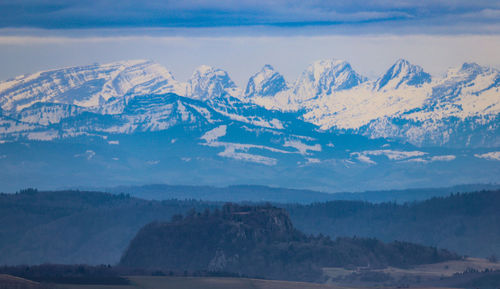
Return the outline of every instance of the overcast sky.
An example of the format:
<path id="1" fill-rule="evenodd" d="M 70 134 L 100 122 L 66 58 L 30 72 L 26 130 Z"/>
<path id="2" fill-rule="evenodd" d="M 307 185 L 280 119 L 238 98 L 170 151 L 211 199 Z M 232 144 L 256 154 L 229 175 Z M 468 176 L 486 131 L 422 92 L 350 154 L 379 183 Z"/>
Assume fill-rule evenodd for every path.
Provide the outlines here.
<path id="1" fill-rule="evenodd" d="M 114 27 L 201 27 L 251 25 L 270 25 L 299 26 L 307 24 L 319 25 L 345 23 L 369 23 L 390 20 L 397 20 L 401 22 L 418 22 L 423 20 L 438 25 L 462 22 L 481 24 L 488 23 L 499 23 L 500 2 L 496 0 L 339 0 L 320 1 L 316 0 L 268 0 L 264 1 L 248 0 L 140 0 L 15 0 L 0 0 L 0 27 L 36 27 L 62 29 L 69 28 Z"/>
<path id="2" fill-rule="evenodd" d="M 241 0 L 237 1 L 220 0 L 216 1 L 191 0 L 177 1 L 88 0 L 84 1 L 40 0 L 0 0 L 0 79 L 6 79 L 21 74 L 58 67 L 130 59 L 151 59 L 167 66 L 179 80 L 186 80 L 197 65 L 206 64 L 226 69 L 240 86 L 264 64 L 272 64 L 292 82 L 311 61 L 327 58 L 336 58 L 348 60 L 361 73 L 372 78 L 382 73 L 398 58 L 404 58 L 422 66 L 432 74 L 444 73 L 447 68 L 460 65 L 466 61 L 478 62 L 483 65 L 500 66 L 500 1 L 425 0 L 317 1 L 282 1 L 278 0 L 260 1 Z"/>

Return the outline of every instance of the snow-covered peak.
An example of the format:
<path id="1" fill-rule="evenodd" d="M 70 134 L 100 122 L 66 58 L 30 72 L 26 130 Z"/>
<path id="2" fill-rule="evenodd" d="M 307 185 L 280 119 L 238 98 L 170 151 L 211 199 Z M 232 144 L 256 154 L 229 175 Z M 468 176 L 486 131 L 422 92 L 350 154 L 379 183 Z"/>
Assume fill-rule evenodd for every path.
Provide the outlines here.
<path id="1" fill-rule="evenodd" d="M 398 89 L 401 85 L 405 85 L 418 87 L 426 83 L 431 82 L 431 75 L 423 71 L 422 67 L 412 64 L 408 61 L 403 59 L 399 59 L 394 65 L 392 65 L 384 75 L 376 81 L 375 85 L 375 89 L 379 90 L 384 89 Z"/>
<path id="2" fill-rule="evenodd" d="M 456 98 L 460 96 L 464 96 L 469 94 L 476 95 L 482 94 L 487 91 L 490 91 L 493 95 L 500 96 L 496 90 L 500 87 L 500 71 L 496 69 L 485 66 L 481 66 L 475 63 L 465 63 L 460 67 L 449 69 L 444 78 L 440 80 L 438 84 L 434 88 L 433 99 L 444 100 L 448 100 Z M 498 101 L 498 97 L 490 97 L 490 100 Z"/>
<path id="3" fill-rule="evenodd" d="M 474 74 L 478 74 L 483 73 L 489 69 L 487 67 L 483 67 L 476 63 L 471 63 L 465 62 L 460 69 L 461 72 L 463 73 Z"/>
<path id="4" fill-rule="evenodd" d="M 189 97 L 196 99 L 204 100 L 222 96 L 228 90 L 235 89 L 236 87 L 235 83 L 231 80 L 227 72 L 223 70 L 205 65 L 202 65 L 196 69 L 187 84 L 186 95 Z"/>
<path id="5" fill-rule="evenodd" d="M 366 79 L 354 71 L 349 63 L 345 61 L 333 59 L 328 60 L 322 60 L 312 63 L 301 75 L 294 85 L 294 92 L 299 98 L 306 99 L 314 98 L 319 95 L 331 94 L 334 92 L 353 88 L 366 80 Z"/>
<path id="6" fill-rule="evenodd" d="M 260 71 L 252 76 L 249 80 L 246 88 L 245 95 L 248 97 L 257 96 L 273 96 L 277 93 L 288 88 L 285 80 L 283 76 L 278 72 L 270 65 L 266 64 Z"/>
<path id="7" fill-rule="evenodd" d="M 432 94 L 427 104 L 426 111 L 435 118 L 437 113 L 440 118 L 453 116 L 463 119 L 471 117 L 500 114 L 500 71 L 493 68 L 483 66 L 473 63 L 465 63 L 461 67 L 450 69 L 444 78 L 438 81 L 432 89 Z M 419 118 L 428 117 L 419 115 Z"/>
<path id="8" fill-rule="evenodd" d="M 0 83 L 0 106 L 6 111 L 19 111 L 36 103 L 40 102 L 70 104 L 85 107 L 95 107 L 107 104 L 108 100 L 115 101 L 122 101 L 125 95 L 145 93 L 165 93 L 169 92 L 181 93 L 185 91 L 184 86 L 175 80 L 169 71 L 155 62 L 144 60 L 133 60 L 116 62 L 102 65 L 97 64 L 44 71 L 28 75 L 19 76 L 14 79 Z"/>
<path id="9" fill-rule="evenodd" d="M 474 79 L 479 76 L 489 75 L 493 74 L 497 74 L 500 72 L 497 70 L 486 66 L 482 66 L 476 63 L 469 63 L 465 62 L 462 66 L 449 69 L 444 77 L 443 81 L 452 81 L 456 82 L 465 81 L 470 81 Z"/>

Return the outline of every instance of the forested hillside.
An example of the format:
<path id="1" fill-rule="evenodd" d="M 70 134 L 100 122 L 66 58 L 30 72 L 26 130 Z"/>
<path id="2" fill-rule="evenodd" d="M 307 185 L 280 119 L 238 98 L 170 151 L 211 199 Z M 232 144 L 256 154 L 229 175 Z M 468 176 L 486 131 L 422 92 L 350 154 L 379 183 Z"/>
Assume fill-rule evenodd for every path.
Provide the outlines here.
<path id="1" fill-rule="evenodd" d="M 147 201 L 123 195 L 116 195 L 94 192 L 63 191 L 51 192 L 39 192 L 35 190 L 26 190 L 16 194 L 0 194 L 0 264 L 23 264 L 60 263 L 112 264 L 117 262 L 131 239 L 143 225 L 155 220 L 169 220 L 172 215 L 185 212 L 192 208 L 202 209 L 214 206 L 210 204 L 193 201 Z"/>
<path id="2" fill-rule="evenodd" d="M 151 200 L 186 199 L 197 199 L 205 201 L 232 202 L 257 202 L 288 203 L 309 204 L 317 202 L 323 202 L 340 200 L 353 201 L 365 201 L 373 203 L 394 202 L 402 204 L 406 202 L 420 201 L 436 197 L 446 197 L 453 193 L 458 193 L 471 192 L 485 190 L 496 190 L 500 189 L 500 184 L 475 184 L 438 188 L 425 188 L 398 190 L 368 191 L 364 192 L 348 192 L 328 193 L 302 189 L 294 189 L 275 187 L 252 185 L 237 185 L 225 187 L 174 185 L 157 184 L 153 185 L 133 186 L 122 186 L 98 189 L 104 191 L 118 194 L 123 193 L 139 198 Z"/>
<path id="3" fill-rule="evenodd" d="M 366 202 L 354 201 L 336 201 L 300 206 L 287 206 L 294 224 L 302 230 L 308 233 L 323 233 L 332 237 L 349 236 L 373 237 L 386 241 L 399 240 L 412 242 L 449 249 L 453 251 L 472 256 L 488 257 L 492 255 L 500 256 L 500 191 L 485 191 L 477 193 L 454 194 L 448 197 L 433 198 L 422 202 L 407 203 L 402 205 L 391 203 L 374 204 Z"/>
<path id="4" fill-rule="evenodd" d="M 202 212 L 207 208 L 211 210 L 222 207 L 223 203 L 188 200 L 147 201 L 121 194 L 117 195 L 95 192 L 69 191 L 44 192 L 33 190 L 26 190 L 16 194 L 0 194 L 0 264 L 17 264 L 64 263 L 113 264 L 117 263 L 130 241 L 141 227 L 153 221 L 168 221 L 176 214 L 185 214 L 192 209 Z M 500 257 L 500 191 L 454 195 L 449 197 L 437 198 L 422 202 L 402 205 L 392 203 L 374 204 L 356 201 L 337 201 L 307 205 L 275 204 L 288 210 L 295 227 L 303 232 L 327 235 L 333 238 L 354 236 L 375 238 L 388 242 L 398 240 L 448 249 L 464 255 L 489 257 L 494 254 Z"/>
<path id="5" fill-rule="evenodd" d="M 323 267 L 357 267 L 382 268 L 387 266 L 402 267 L 421 264 L 434 263 L 461 258 L 449 251 L 403 242 L 383 243 L 375 239 L 341 238 L 334 240 L 322 235 L 308 236 L 295 229 L 286 211 L 272 206 L 241 206 L 234 204 L 227 204 L 211 213 L 208 211 L 196 213 L 192 212 L 185 217 L 175 216 L 171 222 L 157 222 L 149 224 L 140 230 L 126 251 L 120 263 L 121 266 L 139 269 L 152 269 L 178 271 L 216 271 L 229 272 L 249 276 L 284 280 L 321 281 Z"/>

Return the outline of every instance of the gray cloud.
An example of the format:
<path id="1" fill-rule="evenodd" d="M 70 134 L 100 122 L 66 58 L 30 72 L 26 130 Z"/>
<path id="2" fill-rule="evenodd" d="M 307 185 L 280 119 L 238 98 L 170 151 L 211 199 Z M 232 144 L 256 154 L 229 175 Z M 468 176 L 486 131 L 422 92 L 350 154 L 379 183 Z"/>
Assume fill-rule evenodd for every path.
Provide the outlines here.
<path id="1" fill-rule="evenodd" d="M 349 24 L 350 25 L 364 25 L 383 22 L 397 22 L 406 25 L 420 25 L 428 22 L 435 26 L 452 26 L 462 23 L 479 26 L 483 24 L 499 23 L 500 2 L 495 0 L 403 0 L 399 1 L 379 0 L 353 0 L 349 1 L 341 0 L 326 1 L 276 0 L 265 1 L 245 0 L 221 0 L 217 1 L 199 0 L 168 1 L 162 0 L 145 0 L 141 1 L 129 0 L 78 0 L 20 0 L 14 1 L 0 0 L 0 27 L 28 27 L 57 29 L 78 28 L 147 27 L 205 27 L 262 25 L 267 26 L 308 26 Z"/>

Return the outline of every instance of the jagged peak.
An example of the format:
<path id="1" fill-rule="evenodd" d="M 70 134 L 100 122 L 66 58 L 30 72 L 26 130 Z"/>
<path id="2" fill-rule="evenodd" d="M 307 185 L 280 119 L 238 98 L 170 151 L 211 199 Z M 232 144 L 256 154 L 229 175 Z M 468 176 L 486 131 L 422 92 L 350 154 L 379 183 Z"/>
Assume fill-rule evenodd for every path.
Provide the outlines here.
<path id="1" fill-rule="evenodd" d="M 396 61 L 391 67 L 389 70 L 393 69 L 400 71 L 406 70 L 410 70 L 413 68 L 418 69 L 422 69 L 419 66 L 411 64 L 408 60 L 401 58 L 397 60 Z"/>
<path id="2" fill-rule="evenodd" d="M 333 58 L 329 58 L 325 59 L 320 59 L 312 62 L 309 66 L 326 65 L 335 65 L 333 66 L 349 64 L 347 61 L 341 59 Z"/>
<path id="3" fill-rule="evenodd" d="M 330 94 L 335 91 L 349 89 L 358 85 L 366 80 L 366 78 L 357 73 L 347 61 L 336 59 L 325 59 L 316 61 L 309 65 L 296 82 L 294 91 L 297 93 L 311 96 L 312 95 L 316 96 L 323 93 Z"/>
<path id="4" fill-rule="evenodd" d="M 321 74 L 329 71 L 337 71 L 346 69 L 351 70 L 352 70 L 352 68 L 350 64 L 346 61 L 338 59 L 323 59 L 321 60 L 317 60 L 312 63 L 307 67 L 305 72 L 313 72 L 315 77 L 316 78 L 320 78 Z"/>
<path id="5" fill-rule="evenodd" d="M 496 72 L 498 73 L 498 70 L 496 70 L 488 66 L 483 66 L 478 64 L 474 62 L 464 62 L 460 69 L 460 72 L 473 75 L 476 75 L 485 73 Z"/>
<path id="6" fill-rule="evenodd" d="M 269 64 L 265 64 L 261 69 L 262 73 L 264 71 L 276 71 L 273 66 Z"/>
<path id="7" fill-rule="evenodd" d="M 249 80 L 245 92 L 245 96 L 250 97 L 255 95 L 266 96 L 272 96 L 281 91 L 286 90 L 287 86 L 286 82 L 283 76 L 278 72 L 271 66 L 271 65 L 267 64 L 262 67 L 260 71 L 251 76 Z"/>
<path id="8" fill-rule="evenodd" d="M 226 92 L 226 89 L 231 89 L 236 87 L 235 83 L 231 79 L 226 71 L 221 69 L 212 67 L 207 65 L 202 65 L 195 69 L 195 70 L 188 82 L 186 93 L 187 96 L 198 99 L 205 99 L 209 98 L 218 97 L 222 95 Z"/>
<path id="9" fill-rule="evenodd" d="M 224 70 L 207 65 L 199 65 L 195 70 L 192 75 L 191 79 L 199 77 L 222 76 L 226 76 L 229 77 L 227 72 Z"/>
<path id="10" fill-rule="evenodd" d="M 485 68 L 474 62 L 466 62 L 461 66 L 460 70 L 465 71 L 475 71 L 482 70 Z"/>
<path id="11" fill-rule="evenodd" d="M 462 78 L 466 79 L 471 80 L 481 74 L 500 73 L 497 69 L 492 68 L 488 66 L 483 66 L 478 64 L 474 62 L 465 62 L 459 67 L 450 68 L 447 72 L 445 76 L 446 79 L 455 78 Z"/>
<path id="12" fill-rule="evenodd" d="M 408 60 L 404 59 L 398 59 L 387 71 L 384 75 L 377 80 L 374 87 L 378 90 L 385 89 L 395 89 L 399 88 L 403 84 L 411 86 L 420 86 L 431 81 L 431 76 L 423 70 L 423 68 L 417 65 L 412 64 Z"/>
<path id="13" fill-rule="evenodd" d="M 209 73 L 215 70 L 215 68 L 211 66 L 207 65 L 200 65 L 194 70 L 193 75 L 204 75 Z"/>

